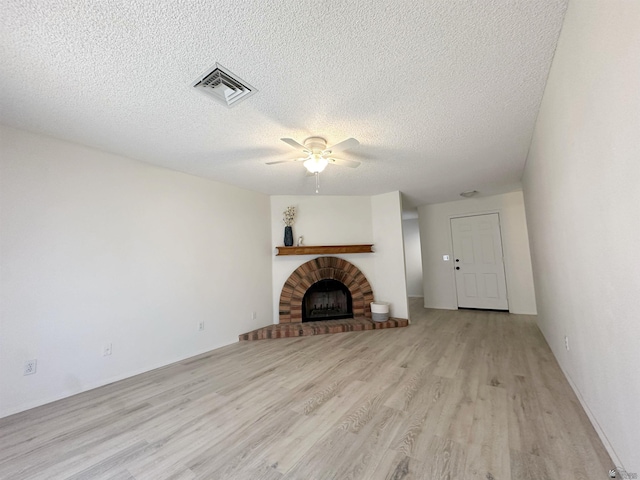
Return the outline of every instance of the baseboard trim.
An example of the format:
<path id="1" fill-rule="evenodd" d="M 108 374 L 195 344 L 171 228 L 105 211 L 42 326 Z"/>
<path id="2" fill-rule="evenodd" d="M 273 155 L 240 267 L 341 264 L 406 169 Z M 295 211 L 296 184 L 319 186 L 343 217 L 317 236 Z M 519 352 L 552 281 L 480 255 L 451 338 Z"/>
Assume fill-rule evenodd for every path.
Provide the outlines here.
<path id="1" fill-rule="evenodd" d="M 622 471 L 626 471 L 623 464 L 614 449 L 604 431 L 586 402 L 580 390 L 560 362 L 556 354 L 551 347 L 549 342 L 545 335 L 543 330 L 538 326 L 538 327 L 543 336 L 564 376 L 567 380 L 570 386 L 596 432 L 598 436 L 614 464 L 611 468 L 615 467 Z"/>
<path id="2" fill-rule="evenodd" d="M 560 368 L 588 417 L 597 434 L 615 465 L 613 465 L 621 471 L 626 471 L 623 464 L 617 455 L 611 444 L 592 411 L 590 409 L 579 389 L 565 370 L 558 361 Z"/>

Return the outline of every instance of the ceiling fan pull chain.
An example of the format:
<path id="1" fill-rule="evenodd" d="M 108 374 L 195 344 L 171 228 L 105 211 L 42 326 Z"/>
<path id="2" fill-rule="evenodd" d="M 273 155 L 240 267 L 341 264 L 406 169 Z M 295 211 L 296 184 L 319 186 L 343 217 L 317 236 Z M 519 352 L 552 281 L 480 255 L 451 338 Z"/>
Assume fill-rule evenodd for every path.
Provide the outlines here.
<path id="1" fill-rule="evenodd" d="M 319 193 L 319 172 L 317 172 L 315 173 L 316 181 L 316 194 Z"/>

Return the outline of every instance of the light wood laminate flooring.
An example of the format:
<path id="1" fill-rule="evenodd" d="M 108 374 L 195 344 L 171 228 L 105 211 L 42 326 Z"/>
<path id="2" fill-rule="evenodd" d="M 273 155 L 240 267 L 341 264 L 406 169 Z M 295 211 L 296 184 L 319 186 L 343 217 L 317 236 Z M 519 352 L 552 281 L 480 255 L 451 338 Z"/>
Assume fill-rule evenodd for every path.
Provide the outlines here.
<path id="1" fill-rule="evenodd" d="M 424 310 L 419 299 L 411 299 L 412 325 L 406 328 L 237 343 L 191 359 L 0 420 L 0 479 L 39 479 L 181 480 L 194 479 L 288 480 L 335 479 L 391 480 L 442 479 L 515 480 L 604 479 L 613 465 L 534 322 L 534 317 L 492 312 Z"/>

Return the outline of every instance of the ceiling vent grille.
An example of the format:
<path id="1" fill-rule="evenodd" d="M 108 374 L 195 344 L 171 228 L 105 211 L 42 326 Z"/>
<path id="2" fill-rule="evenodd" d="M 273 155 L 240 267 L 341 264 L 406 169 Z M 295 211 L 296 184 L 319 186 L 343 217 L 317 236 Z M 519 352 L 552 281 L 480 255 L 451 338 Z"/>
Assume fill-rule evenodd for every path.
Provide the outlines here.
<path id="1" fill-rule="evenodd" d="M 214 98 L 217 101 L 230 108 L 243 100 L 254 94 L 257 90 L 234 74 L 217 63 L 212 70 L 208 69 L 205 73 L 199 76 L 192 85 L 195 89 Z"/>

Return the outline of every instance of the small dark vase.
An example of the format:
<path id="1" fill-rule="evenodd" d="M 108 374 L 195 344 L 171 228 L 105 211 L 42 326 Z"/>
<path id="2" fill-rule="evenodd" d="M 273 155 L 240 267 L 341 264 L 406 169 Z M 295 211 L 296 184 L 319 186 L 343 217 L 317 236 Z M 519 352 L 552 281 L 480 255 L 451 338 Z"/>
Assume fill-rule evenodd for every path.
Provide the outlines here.
<path id="1" fill-rule="evenodd" d="M 285 226 L 284 235 L 284 245 L 287 246 L 292 246 L 293 244 L 293 240 L 292 227 L 290 226 Z"/>

